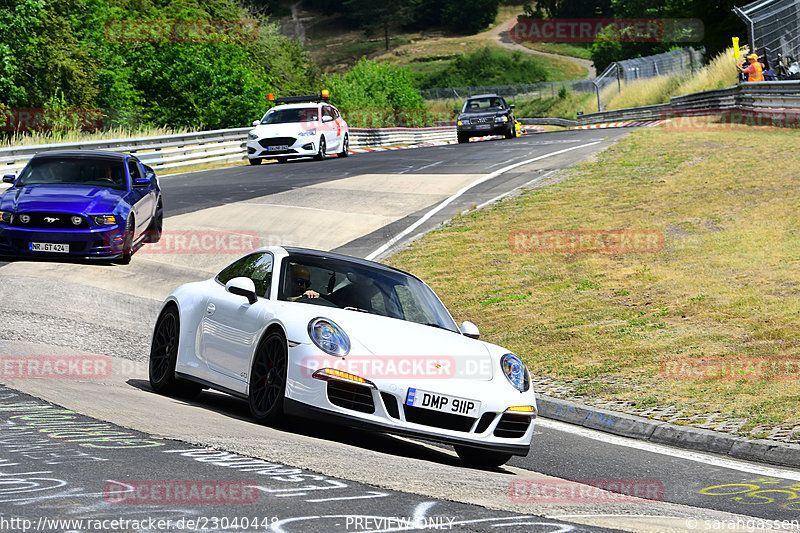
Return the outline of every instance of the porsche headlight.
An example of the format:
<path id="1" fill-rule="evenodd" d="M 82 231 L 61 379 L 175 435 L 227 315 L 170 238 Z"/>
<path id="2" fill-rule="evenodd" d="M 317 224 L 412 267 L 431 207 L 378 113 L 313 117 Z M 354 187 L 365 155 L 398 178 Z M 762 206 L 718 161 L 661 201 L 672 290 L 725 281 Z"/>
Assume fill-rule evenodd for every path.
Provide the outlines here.
<path id="1" fill-rule="evenodd" d="M 256 140 L 260 137 L 255 133 L 251 132 L 249 133 L 248 134 L 248 139 L 251 140 Z"/>
<path id="2" fill-rule="evenodd" d="M 311 320 L 308 325 L 308 333 L 315 345 L 328 354 L 339 356 L 344 356 L 348 354 L 350 349 L 350 342 L 348 337 L 342 329 L 332 321 L 321 317 L 318 317 Z"/>
<path id="3" fill-rule="evenodd" d="M 316 129 L 312 129 L 308 130 L 303 130 L 297 134 L 299 135 L 297 136 L 312 136 L 317 134 Z"/>
<path id="4" fill-rule="evenodd" d="M 523 362 L 515 354 L 509 353 L 502 356 L 500 363 L 504 374 L 511 384 L 515 388 L 521 392 L 527 391 L 530 387 L 530 376 Z"/>
<path id="5" fill-rule="evenodd" d="M 0 222 L 1 222 L 5 224 L 10 224 L 13 218 L 13 213 L 8 211 L 0 211 Z"/>

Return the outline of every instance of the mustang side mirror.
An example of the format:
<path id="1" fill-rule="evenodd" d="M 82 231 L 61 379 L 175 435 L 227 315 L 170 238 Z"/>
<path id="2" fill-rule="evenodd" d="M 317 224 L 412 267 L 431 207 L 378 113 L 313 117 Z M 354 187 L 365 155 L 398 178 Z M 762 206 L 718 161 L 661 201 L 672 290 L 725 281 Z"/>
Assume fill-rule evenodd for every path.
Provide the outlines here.
<path id="1" fill-rule="evenodd" d="M 252 122 L 252 126 L 254 126 L 254 127 L 259 125 L 260 123 L 260 121 L 259 120 L 255 120 Z"/>
<path id="2" fill-rule="evenodd" d="M 13 184 L 16 179 L 15 175 L 11 174 L 13 175 L 4 175 L 2 180 L 4 184 L 5 183 L 8 183 Z"/>
<path id="3" fill-rule="evenodd" d="M 252 279 L 245 277 L 235 277 L 228 281 L 225 286 L 226 290 L 232 294 L 238 295 L 246 297 L 251 305 L 257 302 L 257 298 L 254 283 Z"/>
<path id="4" fill-rule="evenodd" d="M 149 186 L 152 185 L 151 179 L 145 178 L 134 179 L 134 187 L 137 188 L 144 188 Z"/>
<path id="5" fill-rule="evenodd" d="M 473 323 L 469 321 L 464 321 L 461 326 L 460 330 L 463 335 L 474 339 L 478 339 L 480 335 L 478 327 Z"/>

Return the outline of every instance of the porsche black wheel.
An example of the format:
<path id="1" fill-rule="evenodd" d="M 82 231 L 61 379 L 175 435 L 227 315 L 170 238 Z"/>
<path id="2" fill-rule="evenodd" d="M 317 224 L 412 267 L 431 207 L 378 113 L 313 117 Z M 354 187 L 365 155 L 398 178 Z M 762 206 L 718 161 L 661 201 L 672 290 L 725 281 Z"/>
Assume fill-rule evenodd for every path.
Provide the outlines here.
<path id="1" fill-rule="evenodd" d="M 196 395 L 203 389 L 201 385 L 186 381 L 177 379 L 175 373 L 179 343 L 180 322 L 177 309 L 173 306 L 169 306 L 163 311 L 156 324 L 151 346 L 149 362 L 149 382 L 154 391 L 162 394 L 189 397 Z"/>
<path id="2" fill-rule="evenodd" d="M 260 423 L 271 424 L 279 422 L 284 416 L 283 405 L 287 377 L 288 353 L 286 340 L 282 333 L 275 331 L 271 331 L 260 341 L 255 355 L 249 383 L 249 406 L 253 418 Z"/>

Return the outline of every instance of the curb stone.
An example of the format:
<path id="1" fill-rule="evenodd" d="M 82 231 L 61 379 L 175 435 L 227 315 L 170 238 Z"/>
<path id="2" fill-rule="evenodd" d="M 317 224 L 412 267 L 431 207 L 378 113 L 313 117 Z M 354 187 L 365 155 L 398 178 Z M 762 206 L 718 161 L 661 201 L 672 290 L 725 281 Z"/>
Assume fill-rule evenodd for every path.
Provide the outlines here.
<path id="1" fill-rule="evenodd" d="M 796 468 L 800 467 L 800 445 L 778 442 L 762 439 L 752 439 L 724 434 L 706 429 L 681 426 L 637 416 L 585 405 L 577 402 L 559 399 L 537 394 L 538 416 L 620 436 L 687 449 L 729 456 L 733 458 L 769 464 Z"/>

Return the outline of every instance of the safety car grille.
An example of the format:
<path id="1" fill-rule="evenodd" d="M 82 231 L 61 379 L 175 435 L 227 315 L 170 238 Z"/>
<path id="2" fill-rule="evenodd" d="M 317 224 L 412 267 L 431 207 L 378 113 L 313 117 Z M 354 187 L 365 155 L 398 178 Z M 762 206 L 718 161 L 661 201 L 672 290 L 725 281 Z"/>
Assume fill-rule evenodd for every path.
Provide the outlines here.
<path id="1" fill-rule="evenodd" d="M 334 405 L 348 409 L 366 413 L 375 413 L 375 407 L 371 389 L 364 386 L 332 380 L 327 383 L 327 393 L 329 401 Z"/>
<path id="2" fill-rule="evenodd" d="M 89 228 L 88 222 L 83 216 L 66 213 L 40 212 L 24 212 L 15 214 L 12 221 L 11 226 L 29 228 L 62 229 L 84 229 Z M 74 224 L 72 219 L 76 215 L 80 220 L 79 224 Z"/>
<path id="3" fill-rule="evenodd" d="M 504 414 L 501 418 L 494 432 L 495 437 L 507 438 L 521 438 L 527 430 L 531 421 L 531 417 L 522 415 Z"/>
<path id="4" fill-rule="evenodd" d="M 447 413 L 442 413 L 427 409 L 405 405 L 403 405 L 406 420 L 410 422 L 449 430 L 466 432 L 470 430 L 476 420 L 475 418 Z"/>
<path id="5" fill-rule="evenodd" d="M 290 147 L 296 143 L 296 139 L 292 137 L 275 137 L 273 138 L 267 138 L 259 140 L 259 144 L 264 148 L 275 146 L 288 146 Z"/>

